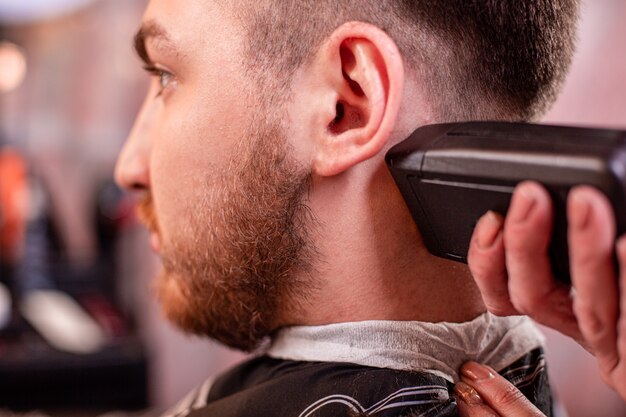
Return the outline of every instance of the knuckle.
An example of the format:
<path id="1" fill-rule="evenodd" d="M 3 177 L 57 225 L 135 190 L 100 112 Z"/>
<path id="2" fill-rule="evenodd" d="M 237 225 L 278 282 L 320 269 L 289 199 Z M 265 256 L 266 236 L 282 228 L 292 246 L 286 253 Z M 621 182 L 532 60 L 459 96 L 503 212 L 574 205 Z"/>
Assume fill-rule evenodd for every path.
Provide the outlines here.
<path id="1" fill-rule="evenodd" d="M 501 389 L 496 390 L 493 397 L 495 403 L 505 408 L 513 407 L 525 401 L 524 395 L 513 385 L 508 384 Z"/>
<path id="2" fill-rule="evenodd" d="M 540 256 L 545 256 L 545 252 L 535 250 L 519 246 L 515 247 L 506 246 L 506 264 L 509 271 L 513 271 L 521 269 L 526 269 L 531 266 L 535 265 Z"/>
<path id="3" fill-rule="evenodd" d="M 522 297 L 515 294 L 511 294 L 511 302 L 515 309 L 521 313 L 529 316 L 538 315 L 546 308 L 545 300 L 537 297 L 529 296 Z"/>
<path id="4" fill-rule="evenodd" d="M 468 264 L 471 273 L 474 279 L 481 280 L 487 280 L 493 273 L 493 266 L 485 259 L 477 255 L 472 256 L 471 250 L 468 256 Z"/>
<path id="5" fill-rule="evenodd" d="M 513 227 L 509 227 L 505 229 L 504 236 L 504 243 L 507 250 L 507 255 L 511 254 L 515 254 L 520 255 L 528 252 L 529 248 L 532 248 L 528 241 L 528 236 L 524 233 L 517 230 L 518 228 Z"/>
<path id="6" fill-rule="evenodd" d="M 576 249 L 574 245 L 572 245 L 572 264 L 574 267 L 574 272 L 576 269 L 587 270 L 593 270 L 597 269 L 610 260 L 610 251 L 596 245 L 584 245 L 583 247 Z"/>
<path id="7" fill-rule="evenodd" d="M 606 371 L 601 369 L 600 375 L 602 382 L 612 389 L 616 389 L 616 387 L 613 381 L 610 371 Z"/>
<path id="8" fill-rule="evenodd" d="M 494 262 L 490 262 L 487 260 L 482 260 L 468 263 L 471 275 L 478 285 L 482 293 L 491 297 L 493 295 L 499 298 L 504 298 L 508 299 L 508 291 L 506 288 L 506 268 L 498 266 Z"/>
<path id="9" fill-rule="evenodd" d="M 548 225 L 543 221 L 538 221 L 538 219 L 534 219 L 529 223 L 520 224 L 514 223 L 509 223 L 505 229 L 504 238 L 506 247 L 522 252 L 530 252 L 535 251 L 539 248 L 547 245 L 549 241 L 550 237 Z"/>
<path id="10" fill-rule="evenodd" d="M 468 255 L 468 265 L 473 278 L 480 281 L 490 281 L 498 278 L 505 274 L 504 258 L 504 254 L 497 251 L 486 251 L 476 248 L 472 245 L 469 250 Z"/>
<path id="11" fill-rule="evenodd" d="M 616 354 L 607 360 L 607 367 L 610 371 L 607 373 L 612 375 L 614 382 L 616 381 L 620 382 L 616 385 L 623 385 L 626 389 L 626 365 L 623 360 L 620 360 L 620 357 Z"/>
<path id="12" fill-rule="evenodd" d="M 574 310 L 577 318 L 582 328 L 589 333 L 589 336 L 601 334 L 606 331 L 605 321 L 600 316 L 594 307 L 588 303 L 575 300 L 574 303 Z"/>
<path id="13" fill-rule="evenodd" d="M 604 383 L 611 387 L 615 389 L 617 388 L 615 381 L 625 381 L 626 385 L 626 370 L 623 365 L 619 360 L 617 356 L 606 357 L 599 365 L 600 373 L 602 379 Z"/>
<path id="14" fill-rule="evenodd" d="M 486 308 L 493 314 L 497 316 L 506 316 L 514 314 L 517 314 L 517 312 L 511 303 L 508 289 L 505 285 L 501 287 L 495 287 L 490 290 L 489 295 L 483 294 L 483 298 Z"/>
<path id="15" fill-rule="evenodd" d="M 486 307 L 490 313 L 496 316 L 503 317 L 511 315 L 514 315 L 518 313 L 515 309 L 511 307 L 509 303 L 493 303 L 485 302 Z"/>
<path id="16" fill-rule="evenodd" d="M 510 297 L 507 285 L 503 285 L 501 286 L 495 286 L 491 289 L 490 293 L 492 302 L 496 301 L 498 305 L 503 305 L 510 306 Z"/>
<path id="17" fill-rule="evenodd" d="M 550 240 L 550 234 L 546 231 L 550 229 L 544 225 L 535 227 L 525 227 L 518 225 L 512 225 L 507 229 L 505 229 L 504 238 L 504 243 L 507 254 L 507 258 L 510 257 L 520 262 L 533 262 L 538 255 L 546 255 Z"/>

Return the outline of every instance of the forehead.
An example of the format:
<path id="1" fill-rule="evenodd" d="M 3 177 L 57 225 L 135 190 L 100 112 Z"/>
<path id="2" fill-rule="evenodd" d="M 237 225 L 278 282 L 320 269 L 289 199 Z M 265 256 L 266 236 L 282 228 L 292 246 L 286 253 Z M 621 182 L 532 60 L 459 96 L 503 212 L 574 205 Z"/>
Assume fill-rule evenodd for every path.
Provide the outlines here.
<path id="1" fill-rule="evenodd" d="M 227 9 L 214 0 L 150 0 L 142 19 L 142 30 L 145 35 L 146 43 L 165 40 L 178 47 L 190 51 L 207 49 L 218 50 L 223 48 L 233 53 L 232 48 L 237 46 L 241 37 L 241 26 Z"/>

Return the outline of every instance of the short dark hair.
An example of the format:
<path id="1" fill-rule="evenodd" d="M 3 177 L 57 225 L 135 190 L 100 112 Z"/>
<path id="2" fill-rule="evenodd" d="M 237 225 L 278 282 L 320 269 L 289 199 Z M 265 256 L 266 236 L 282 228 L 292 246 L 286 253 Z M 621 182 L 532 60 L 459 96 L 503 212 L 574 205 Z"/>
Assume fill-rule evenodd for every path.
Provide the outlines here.
<path id="1" fill-rule="evenodd" d="M 404 57 L 408 69 L 417 73 L 425 81 L 438 121 L 494 118 L 516 120 L 531 120 L 542 114 L 552 104 L 563 81 L 573 55 L 579 0 L 236 0 L 242 7 L 237 8 L 248 37 L 250 68 L 267 79 L 280 80 L 285 86 L 295 71 L 339 25 L 349 21 L 361 21 L 373 24 L 386 31 L 395 41 Z"/>

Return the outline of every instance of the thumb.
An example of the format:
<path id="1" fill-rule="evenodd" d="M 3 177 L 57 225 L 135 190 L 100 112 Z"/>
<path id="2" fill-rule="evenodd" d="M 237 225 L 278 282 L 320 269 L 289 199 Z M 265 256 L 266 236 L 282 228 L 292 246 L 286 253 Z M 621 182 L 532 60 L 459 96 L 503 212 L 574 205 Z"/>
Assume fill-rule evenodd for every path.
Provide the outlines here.
<path id="1" fill-rule="evenodd" d="M 467 384 L 461 381 L 459 381 L 454 388 L 454 392 L 456 397 L 459 414 L 460 417 L 499 417 L 499 414 L 492 409 L 489 405 L 485 404 L 476 390 Z"/>
<path id="2" fill-rule="evenodd" d="M 461 367 L 462 381 L 456 385 L 458 388 L 461 383 L 476 391 L 477 396 L 481 398 L 488 410 L 492 410 L 492 414 L 466 414 L 470 417 L 495 416 L 520 417 L 545 417 L 545 415 L 538 409 L 511 383 L 489 367 L 473 362 L 468 362 Z M 457 397 L 463 402 L 464 397 L 457 393 Z M 463 386 L 462 384 L 460 389 L 455 388 L 455 391 L 462 391 Z M 465 404 L 460 404 L 460 409 L 467 405 L 465 400 Z M 471 410 L 472 407 L 467 407 Z"/>

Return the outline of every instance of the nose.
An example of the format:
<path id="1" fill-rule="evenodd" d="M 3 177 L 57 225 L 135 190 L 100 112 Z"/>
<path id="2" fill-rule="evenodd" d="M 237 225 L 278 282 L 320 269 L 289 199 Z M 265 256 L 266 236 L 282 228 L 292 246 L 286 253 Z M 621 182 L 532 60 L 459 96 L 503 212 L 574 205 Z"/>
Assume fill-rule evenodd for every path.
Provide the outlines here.
<path id="1" fill-rule="evenodd" d="M 150 189 L 150 167 L 149 167 L 151 143 L 150 134 L 150 128 L 151 124 L 149 115 L 148 104 L 145 102 L 142 108 L 138 115 L 134 125 L 118 157 L 115 170 L 115 180 L 119 186 L 128 190 L 143 191 Z"/>

